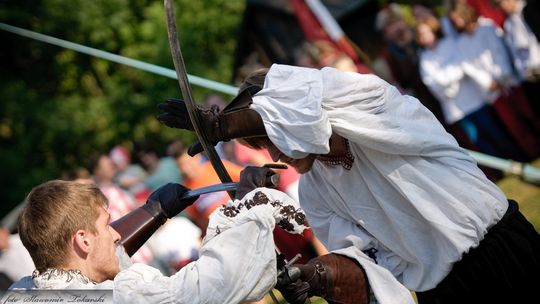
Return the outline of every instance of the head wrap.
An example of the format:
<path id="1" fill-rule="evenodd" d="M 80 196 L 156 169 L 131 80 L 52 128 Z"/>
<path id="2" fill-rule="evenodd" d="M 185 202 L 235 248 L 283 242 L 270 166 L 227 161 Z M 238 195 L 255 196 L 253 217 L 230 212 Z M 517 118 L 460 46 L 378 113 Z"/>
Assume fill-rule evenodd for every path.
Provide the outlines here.
<path id="1" fill-rule="evenodd" d="M 305 158 L 308 154 L 329 154 L 329 139 L 332 133 L 331 126 L 326 113 L 322 108 L 322 79 L 321 72 L 315 69 L 273 64 L 266 75 L 263 89 L 254 96 L 251 108 L 258 112 L 264 123 L 265 129 L 270 139 L 282 153 L 295 159 Z"/>

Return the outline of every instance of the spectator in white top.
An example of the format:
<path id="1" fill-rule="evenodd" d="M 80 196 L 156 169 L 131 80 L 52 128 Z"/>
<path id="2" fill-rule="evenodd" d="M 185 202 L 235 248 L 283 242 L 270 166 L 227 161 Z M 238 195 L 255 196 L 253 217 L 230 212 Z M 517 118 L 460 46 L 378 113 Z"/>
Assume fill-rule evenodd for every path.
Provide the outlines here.
<path id="1" fill-rule="evenodd" d="M 524 17 L 523 11 L 527 4 L 525 1 L 517 0 L 497 0 L 498 5 L 500 6 L 507 16 L 504 26 L 504 38 L 511 52 L 515 69 L 530 100 L 536 100 L 540 94 L 540 44 L 532 29 Z M 532 102 L 531 105 L 534 109 L 538 117 L 540 114 L 540 102 Z"/>
<path id="2" fill-rule="evenodd" d="M 538 41 L 523 17 L 522 12 L 526 2 L 521 0 L 496 0 L 499 5 L 507 15 L 504 25 L 504 38 L 511 52 L 515 67 L 521 80 L 536 80 L 540 79 L 540 45 Z"/>
<path id="3" fill-rule="evenodd" d="M 540 140 L 533 131 L 538 127 L 540 133 L 540 127 L 532 114 L 532 109 L 520 86 L 515 73 L 507 50 L 502 37 L 502 32 L 490 19 L 479 17 L 474 9 L 462 0 L 453 0 L 449 15 L 456 29 L 461 33 L 457 40 L 457 47 L 462 57 L 462 66 L 466 74 L 470 77 L 482 88 L 484 97 L 492 106 L 510 134 L 514 143 L 508 146 L 515 146 L 520 153 L 507 154 L 499 156 L 520 161 L 529 161 L 540 156 Z"/>
<path id="4" fill-rule="evenodd" d="M 419 21 L 416 28 L 417 42 L 421 48 L 419 55 L 420 59 L 420 73 L 423 81 L 440 102 L 448 128 L 463 147 L 478 151 L 495 156 L 506 157 L 520 154 L 513 148 L 515 144 L 486 100 L 482 88 L 463 70 L 461 52 L 456 52 L 457 44 L 456 39 L 451 37 L 443 37 L 438 20 L 432 16 L 423 20 Z M 502 177 L 500 173 L 493 177 L 496 179 Z M 464 133 L 465 140 L 460 135 Z"/>

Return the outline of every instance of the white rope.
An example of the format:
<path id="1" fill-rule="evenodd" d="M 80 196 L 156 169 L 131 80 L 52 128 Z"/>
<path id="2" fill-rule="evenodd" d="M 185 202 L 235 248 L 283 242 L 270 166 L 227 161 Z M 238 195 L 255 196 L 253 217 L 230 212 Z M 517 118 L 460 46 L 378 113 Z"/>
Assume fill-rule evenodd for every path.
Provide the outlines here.
<path id="1" fill-rule="evenodd" d="M 69 49 L 114 62 L 159 75 L 174 79 L 178 79 L 175 70 L 137 60 L 111 53 L 64 40 L 13 26 L 4 23 L 0 23 L 0 29 L 22 36 L 54 45 Z M 194 85 L 196 85 L 234 96 L 239 92 L 237 87 L 206 79 L 198 76 L 188 75 L 189 82 Z"/>

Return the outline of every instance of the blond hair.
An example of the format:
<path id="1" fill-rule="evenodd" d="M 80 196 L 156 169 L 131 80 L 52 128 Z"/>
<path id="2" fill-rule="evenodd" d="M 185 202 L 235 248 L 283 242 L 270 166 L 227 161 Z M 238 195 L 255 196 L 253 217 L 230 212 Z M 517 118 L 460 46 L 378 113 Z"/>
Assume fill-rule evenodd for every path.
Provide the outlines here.
<path id="1" fill-rule="evenodd" d="M 37 186 L 31 190 L 25 200 L 25 206 L 19 218 L 18 229 L 22 242 L 29 252 L 38 271 L 44 271 L 49 268 L 57 268 L 62 266 L 66 261 L 69 251 L 71 238 L 77 230 L 83 229 L 96 234 L 95 222 L 99 216 L 98 208 L 108 205 L 107 199 L 95 184 L 81 183 L 72 181 L 52 180 Z"/>

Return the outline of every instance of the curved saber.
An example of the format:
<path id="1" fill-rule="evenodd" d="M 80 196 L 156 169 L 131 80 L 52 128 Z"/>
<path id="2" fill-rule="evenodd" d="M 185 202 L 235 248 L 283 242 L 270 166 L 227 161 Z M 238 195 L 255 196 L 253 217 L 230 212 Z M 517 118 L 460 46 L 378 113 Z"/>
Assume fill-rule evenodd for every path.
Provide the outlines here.
<path id="1" fill-rule="evenodd" d="M 168 38 L 172 57 L 181 91 L 188 110 L 188 114 L 198 138 L 202 146 L 206 152 L 207 156 L 220 179 L 224 183 L 228 183 L 233 182 L 220 159 L 214 147 L 208 139 L 208 136 L 206 132 L 201 126 L 201 120 L 191 93 L 191 89 L 189 83 L 181 50 L 177 32 L 174 6 L 171 0 L 164 0 L 165 11 L 167 20 L 167 26 Z M 234 198 L 235 190 L 229 190 L 228 192 L 230 197 Z"/>

